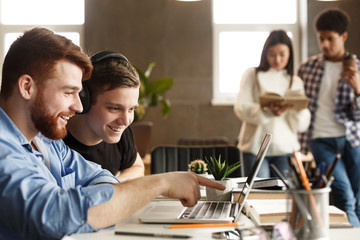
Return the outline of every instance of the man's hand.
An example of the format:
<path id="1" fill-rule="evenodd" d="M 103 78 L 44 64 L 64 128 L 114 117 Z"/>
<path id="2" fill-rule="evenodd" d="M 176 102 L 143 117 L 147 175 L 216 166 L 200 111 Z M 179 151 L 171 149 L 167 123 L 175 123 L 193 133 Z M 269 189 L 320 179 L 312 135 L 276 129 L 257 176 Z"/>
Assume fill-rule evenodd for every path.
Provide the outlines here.
<path id="1" fill-rule="evenodd" d="M 344 66 L 343 69 L 341 76 L 341 77 L 347 81 L 352 88 L 353 88 L 356 95 L 360 95 L 360 78 L 358 70 L 358 67 L 356 63 L 353 64 Z"/>
<path id="2" fill-rule="evenodd" d="M 162 195 L 170 198 L 179 199 L 184 206 L 194 206 L 201 197 L 199 185 L 201 185 L 215 188 L 219 190 L 225 190 L 225 186 L 209 179 L 199 176 L 191 172 L 168 172 L 166 173 L 156 174 L 138 178 L 127 181 L 121 184 L 113 184 L 115 191 L 113 195 L 109 201 L 93 206 L 89 209 L 88 218 L 88 223 L 97 229 L 108 227 L 118 223 L 133 214 L 156 197 Z"/>
<path id="3" fill-rule="evenodd" d="M 200 185 L 215 188 L 219 190 L 225 190 L 225 186 L 219 183 L 203 177 L 197 175 L 197 174 L 190 172 L 171 172 L 162 174 L 164 178 L 163 180 L 168 183 L 168 189 L 161 195 L 171 198 L 179 199 L 184 207 L 194 206 L 201 197 L 200 192 Z"/>

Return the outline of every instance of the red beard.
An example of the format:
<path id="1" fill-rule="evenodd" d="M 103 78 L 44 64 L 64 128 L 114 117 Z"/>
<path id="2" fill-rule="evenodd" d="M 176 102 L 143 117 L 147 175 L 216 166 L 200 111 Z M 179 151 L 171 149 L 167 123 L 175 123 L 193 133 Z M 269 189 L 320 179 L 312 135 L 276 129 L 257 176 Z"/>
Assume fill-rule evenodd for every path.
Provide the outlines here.
<path id="1" fill-rule="evenodd" d="M 65 126 L 61 127 L 58 126 L 58 119 L 60 115 L 64 115 L 69 116 L 73 115 L 73 113 L 68 113 L 62 112 L 58 115 L 51 115 L 47 110 L 42 91 L 40 90 L 35 101 L 35 103 L 32 107 L 31 112 L 31 118 L 37 130 L 41 132 L 47 138 L 55 140 L 64 138 L 66 136 L 67 132 L 66 128 Z"/>

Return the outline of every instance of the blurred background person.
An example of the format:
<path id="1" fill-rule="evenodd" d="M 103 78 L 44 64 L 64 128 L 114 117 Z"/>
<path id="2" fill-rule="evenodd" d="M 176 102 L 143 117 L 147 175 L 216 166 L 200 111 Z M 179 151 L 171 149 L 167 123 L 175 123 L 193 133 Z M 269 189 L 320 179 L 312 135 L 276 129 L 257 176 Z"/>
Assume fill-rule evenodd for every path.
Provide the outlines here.
<path id="1" fill-rule="evenodd" d="M 300 94 L 304 94 L 304 88 L 302 80 L 298 77 L 294 75 L 294 56 L 292 43 L 286 32 L 282 30 L 272 31 L 265 42 L 262 52 L 259 66 L 254 68 L 253 67 L 246 70 L 242 77 L 239 92 L 234 107 L 234 111 L 236 115 L 242 122 L 239 137 L 238 147 L 242 152 L 245 169 L 245 173 L 248 172 L 255 160 L 258 148 L 265 133 L 272 133 L 273 139 L 257 177 L 266 177 L 275 176 L 268 166 L 272 163 L 283 173 L 288 169 L 288 156 L 301 148 L 297 136 L 298 132 L 304 131 L 308 128 L 310 121 L 310 113 L 308 109 L 303 109 L 298 111 L 287 105 L 280 105 L 272 103 L 267 107 L 261 107 L 259 101 L 259 96 L 265 92 L 272 92 L 278 94 L 283 97 L 291 91 Z"/>
<path id="2" fill-rule="evenodd" d="M 331 187 L 331 193 L 333 204 L 346 212 L 350 223 L 356 227 L 360 227 L 360 183 L 359 179 L 360 173 L 360 92 L 359 60 L 355 58 L 347 65 L 343 65 L 343 58 L 347 53 L 345 47 L 345 43 L 348 38 L 347 30 L 350 20 L 347 13 L 339 9 L 325 9 L 315 20 L 315 27 L 318 38 L 318 42 L 322 53 L 311 57 L 299 67 L 299 76 L 304 80 L 306 95 L 311 99 L 309 107 L 312 117 L 308 131 L 300 135 L 301 146 L 304 153 L 311 151 L 317 164 L 324 163 L 327 169 L 340 153 L 341 157 L 335 168 L 333 175 L 335 179 Z"/>

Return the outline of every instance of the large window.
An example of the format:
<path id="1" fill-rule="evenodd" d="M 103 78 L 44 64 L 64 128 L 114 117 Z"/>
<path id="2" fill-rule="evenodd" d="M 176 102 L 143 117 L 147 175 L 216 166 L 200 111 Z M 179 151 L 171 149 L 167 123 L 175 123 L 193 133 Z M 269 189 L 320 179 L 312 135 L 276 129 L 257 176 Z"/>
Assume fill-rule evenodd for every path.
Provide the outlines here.
<path id="1" fill-rule="evenodd" d="M 82 45 L 83 28 L 85 15 L 84 8 L 84 0 L 0 0 L 0 61 L 1 67 L 5 55 L 13 41 L 26 30 L 37 26 L 41 26 L 49 28 L 58 34 L 63 35 L 72 40 L 75 44 Z"/>
<path id="2" fill-rule="evenodd" d="M 213 51 L 214 55 L 213 60 L 214 77 L 213 84 L 213 96 L 212 103 L 216 105 L 220 104 L 223 105 L 233 104 L 240 87 L 240 83 L 243 72 L 248 68 L 258 66 L 260 61 L 261 52 L 265 41 L 270 31 L 277 29 L 281 29 L 285 30 L 293 41 L 295 56 L 295 67 L 297 67 L 301 58 L 300 45 L 303 32 L 301 27 L 304 23 L 300 21 L 301 9 L 307 7 L 301 5 L 305 1 L 297 0 L 213 0 L 213 35 L 214 42 Z"/>

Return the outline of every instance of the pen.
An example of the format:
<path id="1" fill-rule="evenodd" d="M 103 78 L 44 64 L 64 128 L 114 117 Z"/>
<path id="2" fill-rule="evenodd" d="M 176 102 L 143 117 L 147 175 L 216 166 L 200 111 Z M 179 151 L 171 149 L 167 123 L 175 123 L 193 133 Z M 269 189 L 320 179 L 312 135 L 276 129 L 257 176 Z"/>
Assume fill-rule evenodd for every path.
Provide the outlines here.
<path id="1" fill-rule="evenodd" d="M 293 196 L 293 206 L 297 205 L 299 210 L 304 217 L 309 221 L 313 220 L 312 219 L 312 217 L 305 205 L 305 204 L 302 199 L 300 195 L 296 192 L 296 185 L 295 187 L 291 181 L 289 181 L 288 184 L 290 190 L 295 190 L 295 191 L 292 192 Z"/>
<path id="2" fill-rule="evenodd" d="M 238 223 L 236 222 L 233 222 L 229 223 L 214 223 L 196 224 L 179 224 L 171 225 L 167 227 L 166 225 L 166 227 L 171 229 L 186 228 L 196 228 L 213 227 L 225 227 L 238 226 Z"/>
<path id="3" fill-rule="evenodd" d="M 115 231 L 115 235 L 119 235 L 136 236 L 154 237 L 161 238 L 175 238 L 184 239 L 191 238 L 191 236 L 185 235 L 176 235 L 170 234 L 152 233 L 147 233 L 133 232 L 129 232 Z"/>
<path id="4" fill-rule="evenodd" d="M 294 201 L 293 202 L 293 212 L 295 209 L 295 204 L 299 205 L 298 206 L 298 208 L 303 216 L 309 221 L 313 220 L 309 212 L 306 208 L 304 203 L 300 197 L 296 192 L 293 192 Z M 278 169 L 274 164 L 270 164 L 270 167 L 274 172 L 283 182 L 287 188 L 287 189 L 291 190 L 295 190 L 296 188 L 290 180 L 287 184 L 284 177 Z M 295 215 L 290 218 L 290 222 L 293 222 L 293 226 L 294 225 Z"/>
<path id="5" fill-rule="evenodd" d="M 334 176 L 331 176 L 329 180 L 328 181 L 325 186 L 326 188 L 330 187 L 332 183 L 334 180 Z"/>
<path id="6" fill-rule="evenodd" d="M 294 159 L 292 158 L 294 157 L 288 157 L 288 161 L 290 168 L 290 174 L 292 178 L 296 188 L 301 188 L 301 180 L 299 176 L 299 171 L 297 167 Z"/>
<path id="7" fill-rule="evenodd" d="M 293 203 L 298 205 L 300 211 L 305 218 L 309 221 L 313 220 L 312 219 L 312 218 L 304 203 L 296 191 L 292 193 L 295 200 Z M 293 186 L 291 181 L 288 183 L 286 183 L 285 178 L 274 164 L 270 164 L 270 167 L 274 172 L 283 182 L 287 188 L 287 189 L 294 190 L 295 188 L 295 186 Z"/>
<path id="8" fill-rule="evenodd" d="M 332 175 L 334 170 L 337 163 L 341 157 L 341 154 L 338 153 L 335 158 L 333 162 L 328 168 L 325 173 L 326 178 L 329 180 Z M 322 181 L 319 186 L 319 188 L 324 187 L 325 184 L 324 181 Z"/>
<path id="9" fill-rule="evenodd" d="M 271 162 L 270 167 L 273 171 L 280 179 L 283 182 L 287 189 L 289 189 L 289 185 L 286 182 L 285 178 L 276 166 L 272 163 Z"/>
<path id="10" fill-rule="evenodd" d="M 320 171 L 319 173 L 320 177 L 319 178 L 316 182 L 317 182 L 316 185 L 317 187 L 321 186 L 321 185 L 323 181 L 323 176 L 326 178 L 324 175 L 325 173 L 325 162 L 321 162 L 318 167 L 319 171 Z"/>

